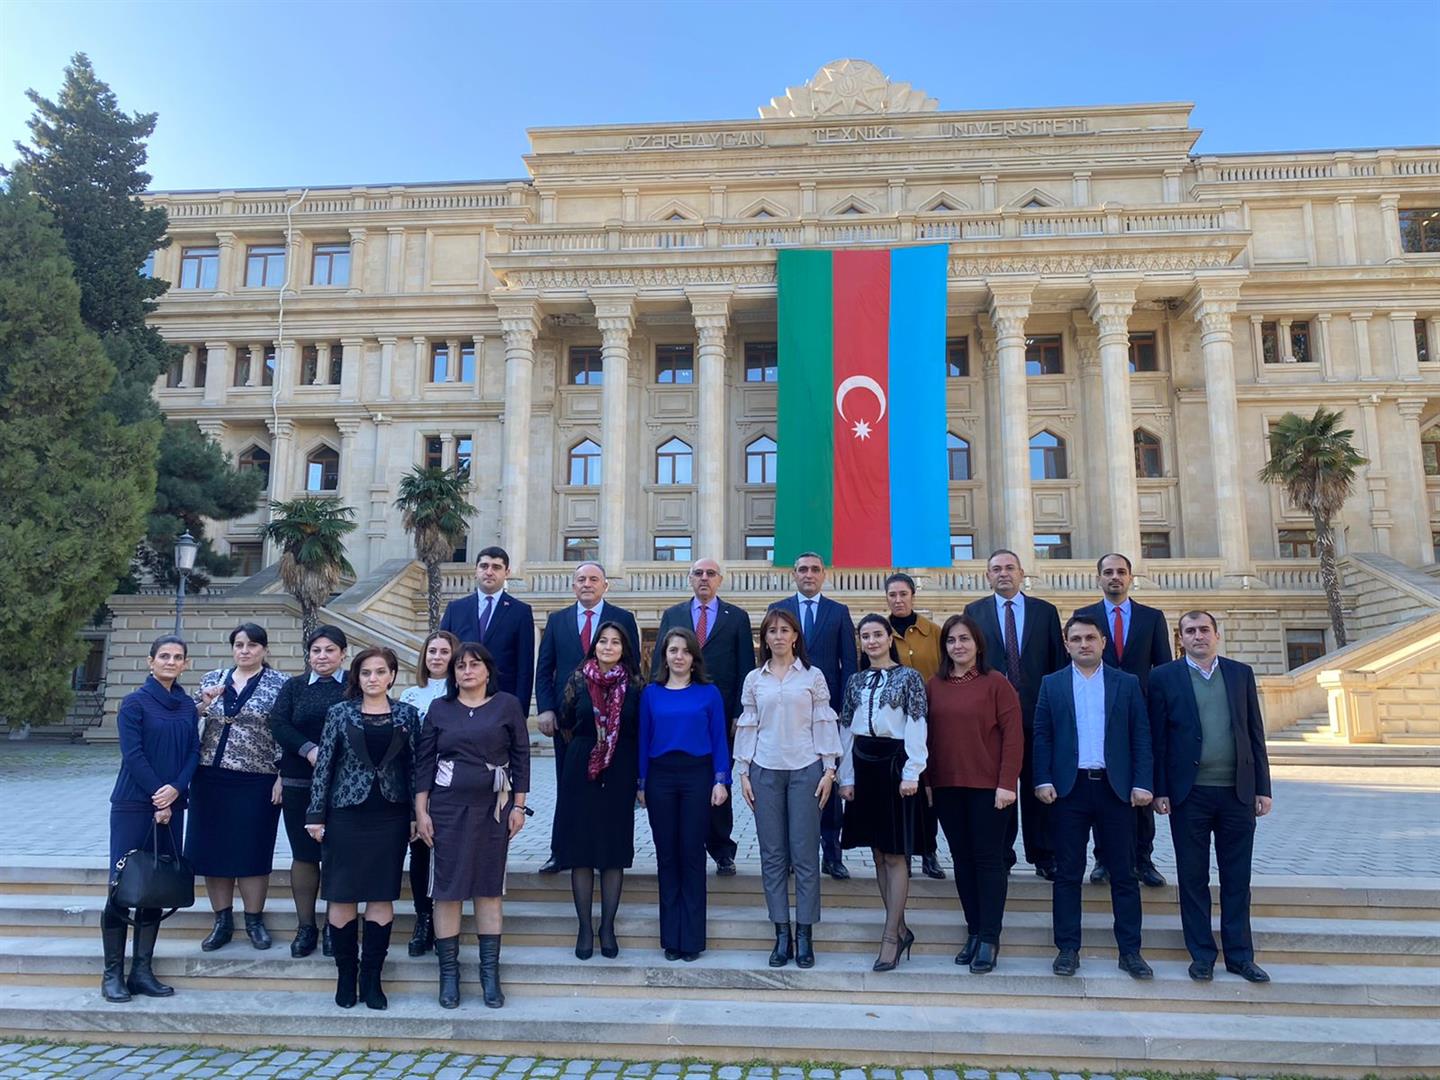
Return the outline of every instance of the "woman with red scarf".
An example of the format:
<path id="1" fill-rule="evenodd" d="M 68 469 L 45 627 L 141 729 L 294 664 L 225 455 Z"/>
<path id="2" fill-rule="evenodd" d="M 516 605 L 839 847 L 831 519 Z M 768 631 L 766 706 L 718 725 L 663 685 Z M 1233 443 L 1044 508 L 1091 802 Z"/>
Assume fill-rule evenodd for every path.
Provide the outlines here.
<path id="1" fill-rule="evenodd" d="M 610 959 L 619 954 L 614 925 L 626 869 L 633 864 L 633 823 L 638 774 L 639 703 L 642 685 L 629 637 L 616 622 L 601 622 L 586 658 L 567 683 L 557 719 L 566 754 L 555 810 L 555 857 L 560 866 L 570 866 L 573 898 L 578 920 L 575 956 L 583 961 L 593 956 L 594 936 L 592 917 L 595 871 L 601 876 L 601 921 L 599 931 L 601 954 Z"/>

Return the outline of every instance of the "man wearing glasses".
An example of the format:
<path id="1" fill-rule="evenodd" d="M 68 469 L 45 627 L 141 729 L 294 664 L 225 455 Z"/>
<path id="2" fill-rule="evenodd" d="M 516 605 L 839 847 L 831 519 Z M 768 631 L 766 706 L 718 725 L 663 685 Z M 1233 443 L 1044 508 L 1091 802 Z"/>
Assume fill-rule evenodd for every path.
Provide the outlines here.
<path id="1" fill-rule="evenodd" d="M 721 694 L 729 723 L 729 738 L 733 749 L 735 722 L 741 711 L 741 690 L 746 676 L 755 666 L 755 645 L 749 613 L 719 599 L 718 594 L 724 575 L 715 559 L 702 558 L 692 564 L 689 575 L 694 597 L 669 608 L 663 613 L 657 634 L 657 641 L 663 641 L 667 632 L 676 627 L 693 630 L 701 645 L 706 672 Z M 720 806 L 712 808 L 711 824 L 706 846 L 721 876 L 734 875 L 737 846 L 732 838 L 733 820 L 732 800 L 728 799 Z M 652 658 L 652 674 L 659 674 L 665 658 L 657 647 Z"/>

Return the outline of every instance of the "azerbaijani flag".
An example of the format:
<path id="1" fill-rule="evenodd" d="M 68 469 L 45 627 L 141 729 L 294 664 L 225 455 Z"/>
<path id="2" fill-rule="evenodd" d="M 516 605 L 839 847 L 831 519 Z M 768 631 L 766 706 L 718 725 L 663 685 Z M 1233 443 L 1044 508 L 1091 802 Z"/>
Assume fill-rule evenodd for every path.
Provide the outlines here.
<path id="1" fill-rule="evenodd" d="M 778 442 L 775 559 L 786 566 L 802 551 L 815 550 L 837 567 L 944 566 L 950 563 L 946 432 L 945 333 L 948 248 L 944 244 L 874 251 L 783 250 L 778 253 Z"/>

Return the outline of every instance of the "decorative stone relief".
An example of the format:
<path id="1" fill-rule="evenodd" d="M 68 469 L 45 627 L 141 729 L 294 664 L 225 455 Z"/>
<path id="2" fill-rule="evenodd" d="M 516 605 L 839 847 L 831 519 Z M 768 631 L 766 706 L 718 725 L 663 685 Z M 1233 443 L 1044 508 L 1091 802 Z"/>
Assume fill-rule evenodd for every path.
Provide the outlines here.
<path id="1" fill-rule="evenodd" d="M 824 65 L 804 86 L 788 88 L 784 96 L 776 98 L 758 110 L 761 119 L 804 118 L 931 112 L 938 110 L 939 101 L 905 83 L 892 82 L 874 64 L 858 59 L 841 59 Z"/>

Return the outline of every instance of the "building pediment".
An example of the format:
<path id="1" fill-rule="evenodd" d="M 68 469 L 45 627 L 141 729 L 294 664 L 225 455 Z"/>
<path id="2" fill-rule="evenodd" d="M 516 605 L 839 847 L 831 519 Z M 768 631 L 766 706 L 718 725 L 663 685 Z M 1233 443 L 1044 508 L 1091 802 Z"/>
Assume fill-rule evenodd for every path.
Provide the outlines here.
<path id="1" fill-rule="evenodd" d="M 784 95 L 759 108 L 761 119 L 798 118 L 872 117 L 897 114 L 933 112 L 939 108 L 939 101 L 903 82 L 893 82 L 873 64 L 859 59 L 842 59 L 826 64 L 807 82 L 801 86 L 788 88 Z"/>

